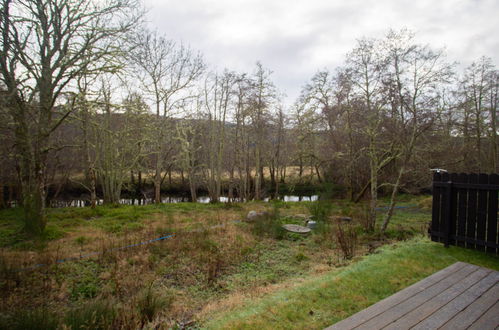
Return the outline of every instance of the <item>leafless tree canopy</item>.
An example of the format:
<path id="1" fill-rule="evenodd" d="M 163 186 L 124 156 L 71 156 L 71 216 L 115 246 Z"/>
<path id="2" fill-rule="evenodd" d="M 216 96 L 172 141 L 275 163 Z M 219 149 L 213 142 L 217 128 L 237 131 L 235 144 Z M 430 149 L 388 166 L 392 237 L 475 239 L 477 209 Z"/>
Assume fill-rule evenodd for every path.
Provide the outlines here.
<path id="1" fill-rule="evenodd" d="M 416 42 L 411 30 L 390 31 L 381 39 L 360 38 L 341 67 L 321 69 L 304 84 L 300 96 L 290 108 L 283 104 L 282 95 L 272 79 L 272 72 L 258 61 L 253 72 L 216 71 L 209 68 L 199 53 L 189 47 L 142 27 L 139 4 L 131 0 L 2 0 L 0 21 L 1 43 L 0 70 L 2 155 L 4 164 L 0 176 L 1 188 L 18 192 L 18 199 L 25 209 L 26 228 L 36 234 L 44 229 L 44 208 L 48 201 L 70 189 L 84 192 L 93 207 L 100 198 L 106 203 L 119 203 L 122 193 L 162 203 L 162 192 L 185 189 L 194 202 L 200 191 L 205 191 L 213 202 L 224 196 L 246 200 L 277 196 L 280 190 L 298 186 L 323 187 L 331 184 L 346 197 L 354 201 L 369 199 L 369 229 L 374 228 L 379 194 L 391 196 L 390 207 L 383 221 L 382 230 L 388 227 L 399 192 L 419 193 L 429 188 L 430 168 L 442 168 L 453 171 L 498 172 L 497 120 L 498 71 L 487 57 L 480 58 L 462 72 L 446 60 L 444 52 Z M 2 206 L 16 195 L 2 199 Z"/>

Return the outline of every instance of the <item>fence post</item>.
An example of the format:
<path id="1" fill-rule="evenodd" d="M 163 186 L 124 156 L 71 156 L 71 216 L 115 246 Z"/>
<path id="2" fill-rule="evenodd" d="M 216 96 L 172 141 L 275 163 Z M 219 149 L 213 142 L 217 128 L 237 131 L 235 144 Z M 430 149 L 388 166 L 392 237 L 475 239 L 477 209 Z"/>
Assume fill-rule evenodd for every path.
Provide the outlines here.
<path id="1" fill-rule="evenodd" d="M 449 247 L 450 237 L 451 218 L 452 196 L 452 185 L 453 185 L 452 181 L 448 181 L 445 190 L 445 197 L 446 201 L 445 205 L 444 230 L 444 245 L 447 249 Z"/>

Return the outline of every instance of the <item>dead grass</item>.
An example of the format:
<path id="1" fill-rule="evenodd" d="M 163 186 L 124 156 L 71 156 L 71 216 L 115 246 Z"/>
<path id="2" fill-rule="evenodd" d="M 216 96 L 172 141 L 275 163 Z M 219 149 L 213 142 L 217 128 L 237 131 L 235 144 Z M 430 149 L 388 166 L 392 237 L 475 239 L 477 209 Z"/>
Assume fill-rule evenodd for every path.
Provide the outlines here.
<path id="1" fill-rule="evenodd" d="M 236 308 L 249 299 L 258 298 L 300 284 L 305 278 L 326 273 L 356 260 L 344 260 L 335 242 L 334 232 L 326 234 L 314 234 L 306 237 L 287 235 L 278 239 L 265 235 L 256 235 L 251 223 L 233 221 L 244 219 L 249 210 L 273 212 L 276 208 L 280 218 L 285 219 L 294 214 L 309 214 L 309 203 L 262 203 L 252 202 L 238 205 L 206 205 L 192 204 L 109 208 L 101 207 L 95 211 L 81 210 L 54 210 L 49 221 L 64 236 L 46 241 L 40 246 L 32 242 L 22 241 L 0 249 L 0 309 L 8 320 L 20 310 L 34 310 L 47 307 L 62 324 L 69 314 L 86 317 L 82 308 L 102 308 L 103 315 L 108 315 L 110 327 L 154 326 L 160 324 L 167 327 L 179 326 L 197 320 L 203 320 L 213 313 Z M 127 320 L 116 318 L 112 312 L 93 302 L 112 302 L 117 311 L 131 316 Z M 155 296 L 147 296 L 147 287 L 152 287 L 159 297 L 174 297 L 161 307 L 154 307 Z M 124 249 L 121 248 L 171 233 L 175 234 L 174 238 Z M 372 251 L 364 240 L 360 240 L 354 255 L 362 255 Z M 341 203 L 335 203 L 333 214 L 349 215 L 352 211 Z M 144 318 L 137 306 L 146 302 L 145 306 L 155 311 Z M 45 265 L 30 270 L 18 271 L 39 264 Z M 60 263 L 56 260 L 74 259 Z M 90 257 L 79 258 L 94 253 Z"/>

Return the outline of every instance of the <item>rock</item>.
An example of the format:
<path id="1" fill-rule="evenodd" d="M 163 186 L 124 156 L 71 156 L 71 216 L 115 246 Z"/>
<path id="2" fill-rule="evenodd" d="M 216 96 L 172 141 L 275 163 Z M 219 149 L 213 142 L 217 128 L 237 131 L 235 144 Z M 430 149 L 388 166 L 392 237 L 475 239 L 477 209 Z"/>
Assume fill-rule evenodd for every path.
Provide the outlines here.
<path id="1" fill-rule="evenodd" d="M 285 230 L 296 233 L 305 234 L 311 232 L 311 229 L 303 226 L 292 224 L 286 224 L 282 226 Z"/>
<path id="2" fill-rule="evenodd" d="M 252 210 L 248 212 L 246 219 L 248 221 L 253 221 L 261 219 L 269 216 L 269 213 L 265 211 L 259 212 Z"/>
<path id="3" fill-rule="evenodd" d="M 340 222 L 342 221 L 345 222 L 351 222 L 352 220 L 352 218 L 351 217 L 341 216 L 333 216 L 329 218 L 333 221 Z"/>
<path id="4" fill-rule="evenodd" d="M 255 221 L 258 217 L 258 213 L 256 211 L 252 210 L 248 212 L 246 219 L 248 221 Z"/>
<path id="5" fill-rule="evenodd" d="M 261 211 L 263 212 L 257 212 L 258 216 L 261 217 L 268 217 L 269 215 L 270 214 L 266 211 Z"/>
<path id="6" fill-rule="evenodd" d="M 315 221 L 310 220 L 306 222 L 306 226 L 311 229 L 315 229 L 317 224 L 316 221 Z"/>
<path id="7" fill-rule="evenodd" d="M 307 220 L 311 218 L 311 216 L 310 215 L 302 214 L 297 214 L 292 216 L 293 218 L 297 218 Z"/>

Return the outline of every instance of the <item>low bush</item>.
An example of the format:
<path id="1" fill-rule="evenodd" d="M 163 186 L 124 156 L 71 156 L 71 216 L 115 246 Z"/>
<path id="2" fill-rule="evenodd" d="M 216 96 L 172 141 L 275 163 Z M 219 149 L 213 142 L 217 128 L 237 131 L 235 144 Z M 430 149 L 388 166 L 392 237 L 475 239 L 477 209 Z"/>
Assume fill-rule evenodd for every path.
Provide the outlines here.
<path id="1" fill-rule="evenodd" d="M 87 303 L 80 307 L 70 310 L 66 315 L 64 324 L 72 329 L 112 329 L 117 316 L 117 311 L 113 301 L 105 300 L 98 300 Z"/>
<path id="2" fill-rule="evenodd" d="M 357 244 L 357 231 L 353 225 L 347 224 L 338 223 L 336 229 L 335 235 L 337 244 L 341 251 L 344 258 L 347 259 L 351 259 L 355 255 L 355 251 Z"/>
<path id="3" fill-rule="evenodd" d="M 152 284 L 145 289 L 139 293 L 136 304 L 137 310 L 141 319 L 142 324 L 152 321 L 159 311 L 166 309 L 170 307 L 172 303 L 174 298 L 172 292 L 166 292 L 158 293 L 157 289 L 153 288 Z"/>
<path id="4" fill-rule="evenodd" d="M 56 315 L 43 308 L 39 309 L 31 310 L 21 310 L 9 316 L 0 317 L 0 329 L 25 330 L 25 329 L 36 330 L 48 330 L 55 329 L 59 328 L 58 319 Z"/>
<path id="5" fill-rule="evenodd" d="M 318 200 L 320 201 L 313 202 L 307 205 L 309 211 L 312 216 L 313 220 L 318 222 L 319 223 L 323 223 L 327 221 L 332 211 L 333 205 L 330 201 L 326 200 Z"/>
<path id="6" fill-rule="evenodd" d="M 280 240 L 285 239 L 287 232 L 282 226 L 279 209 L 275 203 L 271 212 L 264 213 L 258 217 L 253 221 L 253 225 L 252 230 L 254 235 L 261 238 L 265 236 Z"/>
<path id="7" fill-rule="evenodd" d="M 98 273 L 100 272 L 100 265 L 92 261 L 82 261 L 74 264 L 74 266 L 77 268 L 74 270 L 78 272 L 78 276 L 73 279 L 72 278 L 71 297 L 73 300 L 77 300 L 81 298 L 87 299 L 96 297 L 100 289 L 100 285 L 98 277 Z"/>

